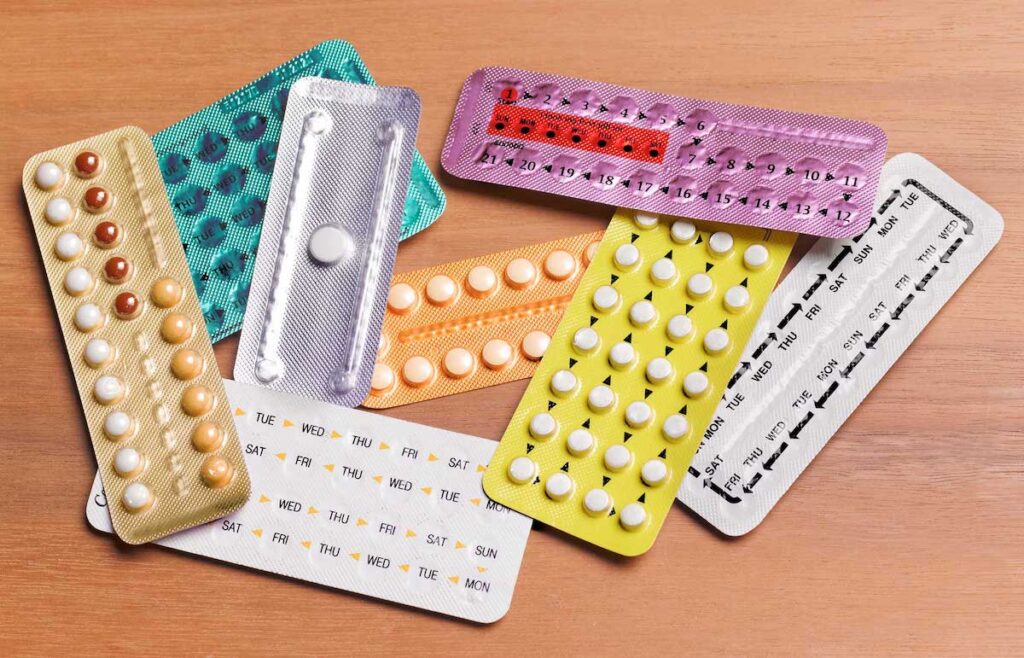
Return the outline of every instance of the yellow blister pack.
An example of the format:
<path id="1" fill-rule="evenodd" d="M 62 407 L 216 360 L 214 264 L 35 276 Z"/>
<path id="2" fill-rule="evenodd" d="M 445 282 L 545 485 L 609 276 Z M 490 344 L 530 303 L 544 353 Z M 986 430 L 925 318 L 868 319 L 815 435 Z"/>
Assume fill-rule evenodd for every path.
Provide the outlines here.
<path id="1" fill-rule="evenodd" d="M 556 528 L 619 554 L 640 555 L 652 546 L 702 436 L 796 239 L 795 234 L 737 225 L 682 219 L 622 210 L 617 211 L 484 475 L 484 490 L 494 500 Z"/>

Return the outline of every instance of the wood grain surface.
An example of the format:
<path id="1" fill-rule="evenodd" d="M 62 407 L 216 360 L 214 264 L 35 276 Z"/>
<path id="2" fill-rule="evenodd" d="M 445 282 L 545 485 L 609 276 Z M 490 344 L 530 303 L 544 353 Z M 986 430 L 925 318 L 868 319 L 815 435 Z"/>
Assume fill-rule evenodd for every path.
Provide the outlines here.
<path id="1" fill-rule="evenodd" d="M 356 2 L 280 3 L 216 0 L 196 3 L 8 2 L 0 14 L 4 66 L 0 72 L 0 269 L 3 451 L 0 484 L 0 654 L 268 654 L 521 655 L 842 654 L 1024 654 L 1024 313 L 1022 309 L 1024 170 L 1024 5 L 1018 2 L 785 2 L 762 7 L 753 2 Z M 747 537 L 728 541 L 680 507 L 672 511 L 653 550 L 638 559 L 617 559 L 547 529 L 533 532 L 510 613 L 494 626 L 480 626 L 153 547 L 125 547 L 87 528 L 83 510 L 95 467 L 20 189 L 20 167 L 36 152 L 130 123 L 154 133 L 323 39 L 351 40 L 380 83 L 412 86 L 423 100 L 419 147 L 434 171 L 463 78 L 480 65 L 506 64 L 684 95 L 857 118 L 878 124 L 888 132 L 890 152 L 919 151 L 1002 212 L 1007 224 L 1002 241 L 872 393 L 764 522 Z M 439 176 L 448 195 L 448 211 L 434 227 L 401 245 L 399 272 L 604 227 L 610 208 Z M 526 385 L 525 381 L 390 411 L 396 417 L 497 439 Z M 223 374 L 230 376 L 236 339 L 215 346 Z"/>

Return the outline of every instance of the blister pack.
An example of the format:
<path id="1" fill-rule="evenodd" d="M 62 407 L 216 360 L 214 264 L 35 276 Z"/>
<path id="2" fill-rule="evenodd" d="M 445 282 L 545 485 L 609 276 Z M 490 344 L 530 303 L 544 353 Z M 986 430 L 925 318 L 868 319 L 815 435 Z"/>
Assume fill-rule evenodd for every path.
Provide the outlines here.
<path id="1" fill-rule="evenodd" d="M 226 515 L 243 505 L 249 496 L 249 480 L 209 339 L 149 138 L 140 128 L 126 127 L 32 156 L 23 169 L 23 187 L 102 479 L 116 504 L 110 506 L 115 531 L 126 543 L 139 544 Z"/>
<path id="2" fill-rule="evenodd" d="M 503 67 L 476 70 L 463 85 L 442 155 L 442 166 L 453 175 L 646 211 L 834 237 L 848 237 L 862 232 L 869 219 L 888 142 L 882 130 L 870 124 L 846 119 L 745 106 L 660 94 L 614 85 Z"/>
<path id="3" fill-rule="evenodd" d="M 415 92 L 407 88 L 366 86 L 305 77 L 292 85 L 249 300 L 235 366 L 235 379 L 351 407 L 360 404 L 369 391 L 399 235 L 421 105 Z"/>
<path id="4" fill-rule="evenodd" d="M 1004 225 L 999 213 L 919 155 L 907 153 L 892 158 L 883 169 L 878 208 L 864 234 L 844 241 L 819 241 L 774 292 L 731 380 L 679 492 L 679 499 L 727 535 L 742 535 L 756 527 L 893 364 L 999 240 Z"/>
<path id="5" fill-rule="evenodd" d="M 224 519 L 159 540 L 159 544 L 181 551 L 483 623 L 497 621 L 508 610 L 531 525 L 530 520 L 485 498 L 479 480 L 495 447 L 493 441 L 304 399 L 228 380 L 224 381 L 244 443 L 254 488 L 253 498 L 243 509 Z M 87 506 L 88 521 L 99 530 L 110 531 L 106 500 L 97 478 Z"/>
<path id="6" fill-rule="evenodd" d="M 404 273 L 393 277 L 370 394 L 362 403 L 369 408 L 388 408 L 531 377 L 546 350 L 554 331 L 604 233 L 599 231 Z"/>
<path id="7" fill-rule="evenodd" d="M 795 241 L 795 234 L 749 227 L 657 217 L 642 212 L 617 211 L 506 431 L 484 480 L 485 491 L 496 501 L 579 538 L 624 555 L 639 555 L 653 544 L 703 432 Z"/>
<path id="8" fill-rule="evenodd" d="M 229 95 L 154 135 L 153 142 L 201 303 L 210 335 L 215 342 L 240 330 L 246 307 L 255 256 L 278 149 L 278 142 L 290 88 L 298 78 L 311 76 L 370 85 L 375 82 L 355 49 L 348 42 L 333 40 L 318 44 Z M 446 197 L 421 156 L 415 154 L 403 217 L 401 239 L 409 237 L 432 224 L 444 210 Z"/>

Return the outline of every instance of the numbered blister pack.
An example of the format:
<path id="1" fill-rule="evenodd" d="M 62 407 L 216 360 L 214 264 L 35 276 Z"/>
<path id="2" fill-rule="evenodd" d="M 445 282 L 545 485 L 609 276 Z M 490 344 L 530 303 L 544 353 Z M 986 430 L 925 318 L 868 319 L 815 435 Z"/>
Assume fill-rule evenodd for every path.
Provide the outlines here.
<path id="1" fill-rule="evenodd" d="M 883 131 L 874 125 L 846 119 L 745 106 L 656 93 L 580 79 L 501 67 L 477 69 L 465 82 L 443 150 L 442 164 L 449 173 L 463 178 L 496 183 L 647 211 L 833 237 L 846 237 L 861 233 L 869 220 L 888 141 Z"/>
<path id="2" fill-rule="evenodd" d="M 679 493 L 679 499 L 727 535 L 742 535 L 756 527 L 893 364 L 999 240 L 1004 225 L 1000 214 L 918 154 L 896 155 L 883 169 L 878 208 L 864 234 L 844 241 L 820 241 L 800 262 L 772 296 L 715 413 Z"/>
<path id="3" fill-rule="evenodd" d="M 359 55 L 349 43 L 338 40 L 324 41 L 231 94 L 152 136 L 195 284 L 211 338 L 217 341 L 240 330 L 246 308 L 255 257 L 278 149 L 278 142 L 290 88 L 298 78 L 312 76 L 363 84 L 376 84 Z M 419 153 L 415 155 L 405 203 L 401 239 L 407 238 L 431 225 L 444 210 L 446 197 Z"/>
<path id="4" fill-rule="evenodd" d="M 224 381 L 245 447 L 245 455 L 253 480 L 253 497 L 244 508 L 224 519 L 161 539 L 158 543 L 177 550 L 487 624 L 503 617 L 509 607 L 531 525 L 530 520 L 486 498 L 480 480 L 495 447 L 493 441 L 304 399 L 228 380 Z M 110 521 L 100 479 L 95 481 L 87 507 L 87 519 L 96 529 L 110 532 Z"/>
<path id="5" fill-rule="evenodd" d="M 351 407 L 362 402 L 369 392 L 398 240 L 420 112 L 419 97 L 409 88 L 358 85 L 305 77 L 293 85 L 285 118 L 247 312 L 236 358 L 235 377 L 239 380 Z"/>
<path id="6" fill-rule="evenodd" d="M 370 394 L 362 404 L 371 408 L 385 408 L 445 396 L 530 377 L 545 352 L 556 327 L 604 233 L 594 232 L 405 273 L 393 277 Z"/>
<path id="7" fill-rule="evenodd" d="M 492 499 L 579 538 L 624 555 L 638 555 L 652 546 L 707 424 L 794 243 L 795 235 L 766 229 L 668 218 L 622 210 L 616 213 L 504 435 L 483 482 Z"/>
<path id="8" fill-rule="evenodd" d="M 217 367 L 157 165 L 157 159 L 147 135 L 137 127 L 125 127 L 33 156 L 23 168 L 23 188 L 70 360 L 100 474 L 112 497 L 111 514 L 118 537 L 131 544 L 143 543 L 228 514 L 243 505 L 249 496 L 249 480 Z"/>

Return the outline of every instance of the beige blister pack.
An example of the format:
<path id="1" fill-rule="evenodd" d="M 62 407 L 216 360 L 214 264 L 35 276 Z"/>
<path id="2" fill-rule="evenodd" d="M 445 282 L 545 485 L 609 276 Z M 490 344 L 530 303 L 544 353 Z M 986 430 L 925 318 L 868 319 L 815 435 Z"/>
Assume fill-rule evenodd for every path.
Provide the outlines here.
<path id="1" fill-rule="evenodd" d="M 362 405 L 371 408 L 387 408 L 529 378 L 547 349 L 550 339 L 604 233 L 598 231 L 445 264 L 393 276 L 370 394 Z"/>
<path id="2" fill-rule="evenodd" d="M 23 186 L 103 483 L 112 496 L 111 515 L 116 534 L 127 543 L 143 543 L 223 516 L 241 507 L 249 497 L 249 479 L 210 342 L 149 137 L 140 128 L 126 127 L 33 156 L 23 168 Z"/>

